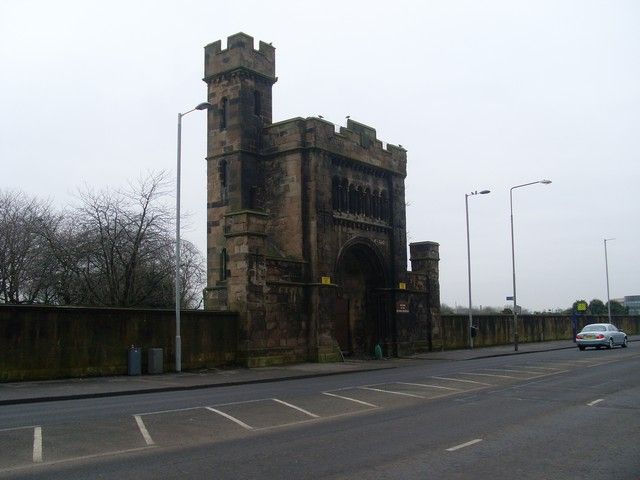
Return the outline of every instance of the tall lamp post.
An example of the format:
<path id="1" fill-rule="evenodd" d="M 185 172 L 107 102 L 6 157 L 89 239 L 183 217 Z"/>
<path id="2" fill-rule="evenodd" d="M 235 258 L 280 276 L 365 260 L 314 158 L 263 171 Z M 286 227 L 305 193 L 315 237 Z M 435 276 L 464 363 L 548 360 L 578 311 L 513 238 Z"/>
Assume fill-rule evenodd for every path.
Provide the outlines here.
<path id="1" fill-rule="evenodd" d="M 180 333 L 181 329 L 180 320 L 180 311 L 181 307 L 180 294 L 180 251 L 181 247 L 180 234 L 180 204 L 181 182 L 181 139 L 182 117 L 196 110 L 205 110 L 211 108 L 212 104 L 204 102 L 199 104 L 194 108 L 184 113 L 178 113 L 177 142 L 177 168 L 176 191 L 176 238 L 175 261 L 175 327 L 176 331 L 175 342 L 175 368 L 176 372 L 181 372 L 181 338 Z"/>
<path id="2" fill-rule="evenodd" d="M 468 295 L 469 305 L 468 309 L 469 323 L 469 331 L 468 338 L 469 348 L 473 349 L 473 339 L 472 330 L 473 326 L 472 311 L 471 277 L 470 243 L 469 224 L 469 217 L 468 200 L 469 196 L 482 195 L 490 193 L 490 190 L 483 190 L 479 192 L 475 191 L 465 195 L 466 226 L 467 244 L 468 270 Z"/>
<path id="3" fill-rule="evenodd" d="M 515 259 L 514 238 L 513 215 L 513 199 L 512 201 L 513 190 L 519 188 L 537 184 L 544 184 L 546 185 L 552 183 L 551 180 L 545 179 L 514 186 L 510 188 L 510 216 L 511 234 L 512 266 L 513 288 L 513 319 L 514 341 L 514 350 L 518 352 L 518 336 L 517 313 L 516 281 Z"/>
<path id="4" fill-rule="evenodd" d="M 604 241 L 605 263 L 606 276 L 607 296 L 608 323 L 612 323 L 611 317 L 610 298 L 609 281 L 608 266 L 607 245 L 607 241 L 615 240 L 615 238 L 605 238 Z"/>

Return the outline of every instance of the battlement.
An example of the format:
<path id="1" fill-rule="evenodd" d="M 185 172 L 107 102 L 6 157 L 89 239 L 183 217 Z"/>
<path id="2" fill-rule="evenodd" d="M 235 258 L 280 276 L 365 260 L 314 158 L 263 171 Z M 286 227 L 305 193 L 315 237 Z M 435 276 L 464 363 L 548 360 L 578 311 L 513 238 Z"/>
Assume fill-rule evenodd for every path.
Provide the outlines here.
<path id="1" fill-rule="evenodd" d="M 348 119 L 346 127 L 340 127 L 338 133 L 334 124 L 326 120 L 315 117 L 304 118 L 298 117 L 275 123 L 266 128 L 263 144 L 265 154 L 271 154 L 281 151 L 299 148 L 319 148 L 381 169 L 393 171 L 402 175 L 406 175 L 406 151 L 403 147 L 390 144 L 384 145 L 376 136 L 376 130 L 364 124 Z"/>
<path id="2" fill-rule="evenodd" d="M 204 77 L 205 81 L 219 75 L 239 69 L 245 69 L 266 77 L 275 82 L 275 47 L 260 40 L 258 51 L 254 47 L 254 38 L 241 32 L 227 37 L 227 48 L 223 50 L 221 39 L 205 46 L 205 54 Z"/>

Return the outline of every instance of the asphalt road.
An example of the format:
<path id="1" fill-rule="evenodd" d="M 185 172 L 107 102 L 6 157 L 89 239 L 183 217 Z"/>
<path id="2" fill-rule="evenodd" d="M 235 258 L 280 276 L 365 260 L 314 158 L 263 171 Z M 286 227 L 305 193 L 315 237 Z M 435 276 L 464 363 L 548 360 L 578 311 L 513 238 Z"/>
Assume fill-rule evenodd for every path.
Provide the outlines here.
<path id="1" fill-rule="evenodd" d="M 640 478 L 640 353 L 632 347 L 627 349 L 578 351 L 567 350 L 467 361 L 418 361 L 404 368 L 301 380 L 177 392 L 0 407 L 0 478 L 82 479 L 93 478 L 135 479 L 158 478 L 273 479 L 321 478 L 342 479 L 490 479 Z"/>

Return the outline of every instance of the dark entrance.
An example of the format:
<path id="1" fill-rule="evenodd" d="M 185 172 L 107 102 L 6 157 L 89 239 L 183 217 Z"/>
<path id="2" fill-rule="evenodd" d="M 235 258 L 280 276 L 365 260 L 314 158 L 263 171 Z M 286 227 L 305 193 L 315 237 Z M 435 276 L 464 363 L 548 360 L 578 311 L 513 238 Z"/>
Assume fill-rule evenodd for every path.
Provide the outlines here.
<path id="1" fill-rule="evenodd" d="M 357 243 L 347 248 L 342 254 L 338 264 L 337 278 L 340 286 L 336 306 L 334 329 L 334 335 L 343 353 L 347 355 L 373 355 L 376 343 L 383 346 L 388 336 L 384 297 L 382 289 L 385 285 L 383 268 L 377 256 L 371 247 L 363 243 Z"/>

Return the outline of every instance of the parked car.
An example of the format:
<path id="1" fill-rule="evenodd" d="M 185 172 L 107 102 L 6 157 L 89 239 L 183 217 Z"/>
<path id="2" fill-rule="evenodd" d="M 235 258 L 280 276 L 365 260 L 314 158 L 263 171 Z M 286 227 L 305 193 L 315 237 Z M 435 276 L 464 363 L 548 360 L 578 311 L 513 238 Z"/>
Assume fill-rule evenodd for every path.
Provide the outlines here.
<path id="1" fill-rule="evenodd" d="M 626 349 L 628 342 L 627 336 L 624 332 L 617 329 L 614 325 L 605 323 L 588 324 L 576 335 L 576 342 L 580 350 L 583 350 L 587 347 L 592 347 L 599 348 L 603 346 L 612 349 L 615 345 L 619 345 Z"/>

